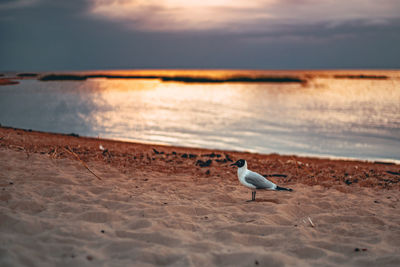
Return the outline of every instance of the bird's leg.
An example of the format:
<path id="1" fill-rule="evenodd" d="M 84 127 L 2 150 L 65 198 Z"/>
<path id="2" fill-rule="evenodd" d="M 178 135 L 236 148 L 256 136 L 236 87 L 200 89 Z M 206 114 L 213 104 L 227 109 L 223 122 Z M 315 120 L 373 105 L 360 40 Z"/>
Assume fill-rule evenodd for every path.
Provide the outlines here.
<path id="1" fill-rule="evenodd" d="M 252 199 L 247 201 L 248 202 L 255 201 L 256 193 L 256 191 L 252 191 Z"/>

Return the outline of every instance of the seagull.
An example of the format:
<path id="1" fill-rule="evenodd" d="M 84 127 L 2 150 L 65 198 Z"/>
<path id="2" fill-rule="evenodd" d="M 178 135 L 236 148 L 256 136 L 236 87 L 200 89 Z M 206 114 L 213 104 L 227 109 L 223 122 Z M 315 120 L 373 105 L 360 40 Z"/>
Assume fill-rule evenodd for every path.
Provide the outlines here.
<path id="1" fill-rule="evenodd" d="M 238 178 L 240 182 L 240 183 L 249 188 L 252 189 L 252 199 L 249 201 L 255 201 L 256 194 L 256 190 L 259 189 L 273 190 L 280 191 L 294 191 L 291 189 L 277 186 L 277 185 L 263 177 L 263 176 L 255 172 L 251 171 L 247 169 L 247 164 L 246 160 L 242 159 L 239 159 L 239 160 L 232 164 L 230 165 L 233 166 L 237 166 L 238 168 Z"/>

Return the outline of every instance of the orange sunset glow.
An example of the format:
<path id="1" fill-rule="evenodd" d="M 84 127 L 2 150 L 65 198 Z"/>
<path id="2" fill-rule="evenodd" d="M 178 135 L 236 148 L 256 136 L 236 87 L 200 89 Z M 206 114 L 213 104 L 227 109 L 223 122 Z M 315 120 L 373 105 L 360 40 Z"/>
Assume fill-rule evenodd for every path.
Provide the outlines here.
<path id="1" fill-rule="evenodd" d="M 285 1 L 280 0 L 230 1 L 225 0 L 207 1 L 194 1 L 174 0 L 152 1 L 154 0 L 111 1 L 93 0 L 90 11 L 91 14 L 108 18 L 112 20 L 122 21 L 144 30 L 161 31 L 203 30 L 226 29 L 230 31 L 252 31 L 256 30 L 271 31 L 276 29 L 277 24 L 300 23 L 310 24 L 326 21 L 334 25 L 349 20 L 362 20 L 377 16 L 377 20 L 372 18 L 371 23 L 384 24 L 386 19 L 396 18 L 398 15 L 391 5 L 378 4 L 374 1 L 351 1 L 344 3 L 336 1 Z"/>
<path id="2" fill-rule="evenodd" d="M 177 266 L 187 267 L 252 266 L 319 267 L 323 266 L 400 267 L 400 0 L 65 0 L 0 0 L 0 266 L 74 267 Z"/>

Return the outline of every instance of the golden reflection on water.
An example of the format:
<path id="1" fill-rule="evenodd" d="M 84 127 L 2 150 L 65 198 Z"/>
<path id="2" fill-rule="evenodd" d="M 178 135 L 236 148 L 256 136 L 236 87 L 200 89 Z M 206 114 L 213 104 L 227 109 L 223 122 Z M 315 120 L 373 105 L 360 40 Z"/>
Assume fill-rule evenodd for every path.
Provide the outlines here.
<path id="1" fill-rule="evenodd" d="M 297 84 L 233 83 L 209 84 L 205 83 L 191 84 L 153 80 L 94 79 L 86 82 L 86 86 L 92 88 L 96 93 L 95 103 L 98 107 L 96 112 L 92 112 L 90 120 L 103 132 L 106 137 L 179 145 L 245 150 L 264 152 L 298 153 L 303 150 L 309 153 L 329 153 L 333 149 L 351 150 L 351 147 L 363 147 L 368 150 L 386 149 L 386 146 L 378 147 L 385 137 L 393 141 L 389 145 L 399 144 L 398 136 L 400 123 L 400 93 L 397 80 L 371 80 L 337 79 L 327 76 L 320 75 L 310 80 L 307 85 Z M 188 74 L 189 71 L 172 72 L 166 71 L 170 75 Z M 227 75 L 223 70 L 211 75 Z M 205 72 L 190 71 L 192 75 Z"/>
<path id="2" fill-rule="evenodd" d="M 91 86 L 96 86 L 98 96 L 96 102 L 99 106 L 108 106 L 112 108 L 95 113 L 91 116 L 100 124 L 125 138 L 129 138 L 134 134 L 134 139 L 158 142 L 176 143 L 184 138 L 188 143 L 192 132 L 208 130 L 212 131 L 215 124 L 223 125 L 223 119 L 229 117 L 235 110 L 226 110 L 221 113 L 220 107 L 237 104 L 237 92 L 225 84 L 218 87 L 218 91 L 208 85 L 199 84 L 189 86 L 179 83 L 163 83 L 157 80 L 93 80 Z M 128 128 L 137 133 L 125 133 Z M 171 130 L 171 134 L 165 134 Z M 197 144 L 193 141 L 192 145 Z"/>

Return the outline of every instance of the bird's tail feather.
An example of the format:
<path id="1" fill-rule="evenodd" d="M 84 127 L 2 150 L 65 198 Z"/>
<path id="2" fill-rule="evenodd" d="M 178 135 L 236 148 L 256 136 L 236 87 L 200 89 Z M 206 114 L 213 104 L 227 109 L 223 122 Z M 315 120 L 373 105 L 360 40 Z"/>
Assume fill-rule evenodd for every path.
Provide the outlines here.
<path id="1" fill-rule="evenodd" d="M 288 188 L 281 187 L 277 186 L 275 189 L 275 190 L 282 191 L 294 191 L 292 189 Z"/>

